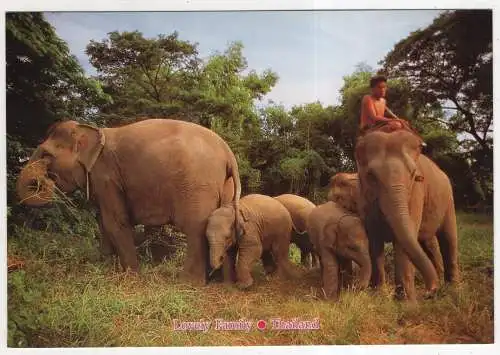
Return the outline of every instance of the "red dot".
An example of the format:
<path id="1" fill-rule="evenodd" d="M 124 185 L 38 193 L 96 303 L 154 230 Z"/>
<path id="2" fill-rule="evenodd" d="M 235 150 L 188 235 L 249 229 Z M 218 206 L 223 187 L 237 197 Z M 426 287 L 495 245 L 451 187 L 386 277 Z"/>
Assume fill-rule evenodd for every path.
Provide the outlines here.
<path id="1" fill-rule="evenodd" d="M 266 327 L 266 321 L 262 320 L 259 320 L 257 324 L 257 328 L 260 330 L 264 330 Z"/>

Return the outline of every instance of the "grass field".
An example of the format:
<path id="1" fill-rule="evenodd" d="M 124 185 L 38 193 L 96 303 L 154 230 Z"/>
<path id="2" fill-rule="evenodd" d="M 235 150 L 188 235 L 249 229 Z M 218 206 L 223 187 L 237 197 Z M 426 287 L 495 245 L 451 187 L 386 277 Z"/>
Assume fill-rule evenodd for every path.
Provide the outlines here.
<path id="1" fill-rule="evenodd" d="M 205 345 L 277 345 L 356 344 L 493 343 L 493 216 L 460 213 L 459 217 L 459 230 L 460 265 L 463 281 L 457 288 L 444 288 L 437 299 L 424 301 L 420 299 L 418 305 L 410 305 L 393 300 L 391 285 L 377 292 L 343 292 L 338 303 L 321 300 L 319 270 L 310 270 L 298 281 L 284 281 L 264 276 L 262 267 L 257 264 L 254 270 L 255 288 L 245 292 L 221 283 L 212 283 L 204 287 L 196 288 L 180 283 L 176 277 L 182 265 L 182 250 L 168 261 L 155 265 L 147 260 L 147 255 L 142 253 L 140 276 L 129 275 L 115 271 L 116 260 L 100 261 L 95 240 L 78 236 L 49 233 L 18 228 L 8 236 L 8 254 L 25 260 L 24 268 L 8 274 L 8 347 L 192 346 Z M 319 317 L 320 330 L 272 330 L 270 322 L 272 318 L 310 320 Z M 225 331 L 212 329 L 217 318 L 232 321 L 243 319 L 254 321 L 251 331 Z M 173 331 L 173 319 L 181 321 L 212 321 L 212 328 L 206 332 L 198 331 Z M 259 319 L 267 320 L 268 328 L 260 332 L 255 325 Z M 297 250 L 292 247 L 290 254 L 294 261 L 298 260 Z M 423 291 L 422 280 L 417 275 L 417 289 Z M 392 283 L 392 263 L 388 263 L 389 278 Z"/>

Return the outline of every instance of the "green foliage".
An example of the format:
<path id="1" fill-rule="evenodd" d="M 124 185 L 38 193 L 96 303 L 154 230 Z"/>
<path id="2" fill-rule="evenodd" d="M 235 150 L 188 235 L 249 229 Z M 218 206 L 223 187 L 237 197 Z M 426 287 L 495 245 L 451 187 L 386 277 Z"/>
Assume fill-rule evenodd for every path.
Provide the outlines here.
<path id="1" fill-rule="evenodd" d="M 243 55 L 243 43 L 235 42 L 230 44 L 227 50 L 223 53 L 216 53 L 209 58 L 202 71 L 200 85 L 201 100 L 206 103 L 216 103 L 217 110 L 212 110 L 200 107 L 200 111 L 208 115 L 215 130 L 229 129 L 239 135 L 257 124 L 257 117 L 254 106 L 254 99 L 261 99 L 263 95 L 267 94 L 276 83 L 278 79 L 277 75 L 268 69 L 261 75 L 252 70 L 245 77 L 243 73 L 247 68 L 246 60 Z"/>
<path id="2" fill-rule="evenodd" d="M 46 21 L 41 13 L 6 13 L 6 71 L 7 91 L 6 95 L 7 109 L 7 201 L 10 213 L 8 217 L 9 229 L 15 224 L 26 224 L 37 228 L 61 231 L 72 227 L 75 218 L 67 211 L 57 207 L 47 210 L 33 210 L 19 205 L 15 191 L 16 179 L 22 166 L 31 154 L 34 147 L 45 134 L 48 127 L 57 120 L 69 117 L 92 121 L 99 106 L 109 101 L 109 97 L 102 91 L 100 82 L 86 77 L 76 58 L 70 54 L 67 44 L 58 37 L 50 24 Z M 76 226 L 82 226 L 79 221 Z M 80 216 L 87 212 L 83 211 Z"/>
<path id="3" fill-rule="evenodd" d="M 41 13 L 24 13 L 6 13 L 6 59 L 7 103 L 7 133 L 19 140 L 23 144 L 32 146 L 42 137 L 49 125 L 58 119 L 69 117 L 78 117 L 90 120 L 98 106 L 104 103 L 109 99 L 102 91 L 99 83 L 86 77 L 76 58 L 70 54 L 66 43 L 59 38 L 50 24 L 46 21 Z"/>
<path id="4" fill-rule="evenodd" d="M 200 62 L 197 56 L 198 52 L 195 44 L 180 40 L 177 31 L 167 36 L 161 35 L 154 39 L 147 39 L 138 31 L 121 33 L 114 31 L 108 34 L 109 38 L 99 42 L 92 40 L 85 51 L 89 55 L 91 64 L 95 67 L 98 73 L 97 79 L 103 83 L 105 92 L 113 97 L 113 102 L 102 107 L 102 123 L 106 125 L 122 124 L 141 116 L 160 117 L 178 113 L 183 110 L 184 96 L 196 86 L 196 74 L 199 70 Z"/>

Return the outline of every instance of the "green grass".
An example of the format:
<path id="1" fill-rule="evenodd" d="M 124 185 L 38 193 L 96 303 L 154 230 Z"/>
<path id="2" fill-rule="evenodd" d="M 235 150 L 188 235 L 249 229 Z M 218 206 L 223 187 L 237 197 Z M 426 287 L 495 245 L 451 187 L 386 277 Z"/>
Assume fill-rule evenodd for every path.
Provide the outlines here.
<path id="1" fill-rule="evenodd" d="M 8 255 L 22 258 L 25 262 L 24 269 L 8 273 L 8 347 L 184 346 L 219 345 L 390 344 L 449 343 L 493 343 L 493 217 L 460 213 L 458 217 L 460 261 L 463 280 L 457 287 L 444 287 L 436 300 L 419 301 L 417 306 L 393 301 L 391 284 L 379 291 L 343 292 L 339 302 L 321 300 L 319 269 L 304 271 L 304 276 L 298 280 L 282 280 L 264 275 L 261 265 L 254 267 L 255 286 L 249 291 L 241 291 L 235 287 L 213 282 L 204 287 L 195 288 L 180 282 L 177 276 L 182 266 L 182 250 L 171 259 L 158 264 L 151 263 L 145 253 L 141 253 L 141 271 L 139 276 L 118 272 L 117 260 L 101 260 L 96 241 L 89 238 L 17 228 L 8 238 Z M 278 317 L 286 321 L 291 319 L 310 320 L 320 317 L 321 330 L 298 331 L 272 330 L 259 331 L 254 326 L 248 333 L 243 331 L 173 331 L 173 320 L 188 321 L 208 320 L 214 322 L 216 318 L 232 321 L 242 319 L 256 321 L 260 319 L 269 320 Z M 289 256 L 296 264 L 301 259 L 298 251 L 292 245 Z M 419 276 L 416 281 L 419 293 L 424 292 Z M 392 265 L 388 265 L 389 279 L 392 283 Z"/>

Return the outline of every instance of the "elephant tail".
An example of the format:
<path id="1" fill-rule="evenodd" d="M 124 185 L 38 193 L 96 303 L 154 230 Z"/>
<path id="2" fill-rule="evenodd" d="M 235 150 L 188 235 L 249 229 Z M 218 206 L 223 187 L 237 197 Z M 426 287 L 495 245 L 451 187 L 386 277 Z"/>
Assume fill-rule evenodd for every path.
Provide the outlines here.
<path id="1" fill-rule="evenodd" d="M 303 235 L 307 233 L 307 231 L 306 230 L 300 231 L 296 226 L 293 221 L 293 218 L 292 220 L 292 227 L 295 232 L 299 235 Z"/>
<path id="2" fill-rule="evenodd" d="M 228 148 L 230 153 L 229 166 L 228 164 L 227 178 L 232 177 L 234 186 L 233 206 L 235 213 L 235 233 L 236 239 L 239 239 L 240 232 L 242 223 L 240 220 L 240 212 L 239 203 L 241 196 L 241 184 L 239 170 L 237 161 L 233 152 Z"/>

